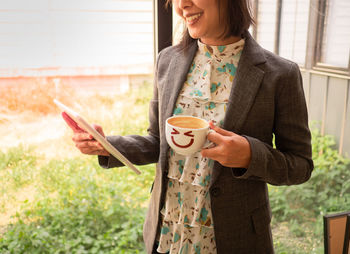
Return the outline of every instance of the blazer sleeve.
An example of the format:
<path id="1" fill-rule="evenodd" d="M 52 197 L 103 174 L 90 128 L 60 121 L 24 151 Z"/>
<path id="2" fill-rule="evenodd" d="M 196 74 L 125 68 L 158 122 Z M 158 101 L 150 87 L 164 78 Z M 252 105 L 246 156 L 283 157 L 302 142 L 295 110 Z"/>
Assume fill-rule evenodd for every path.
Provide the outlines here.
<path id="1" fill-rule="evenodd" d="M 245 136 L 250 144 L 251 150 L 251 160 L 247 169 L 235 168 L 232 169 L 234 176 L 238 178 L 260 180 L 275 185 L 286 185 L 299 184 L 305 182 L 310 178 L 313 168 L 311 138 L 311 134 L 308 125 L 308 118 L 307 109 L 300 70 L 296 63 L 292 63 L 289 70 L 285 83 L 277 89 L 275 100 L 275 118 L 274 122 L 275 148 L 253 137 Z"/>
<path id="2" fill-rule="evenodd" d="M 160 53 L 157 58 L 154 77 L 154 84 L 153 97 L 150 102 L 149 107 L 149 126 L 147 130 L 149 135 L 145 136 L 135 135 L 119 136 L 106 136 L 107 140 L 128 159 L 134 164 L 139 165 L 143 165 L 158 162 L 159 156 L 160 147 L 159 122 L 159 104 L 157 84 L 158 63 L 160 58 Z M 111 155 L 112 156 L 98 156 L 98 160 L 101 167 L 108 168 L 124 166 L 119 160 Z"/>

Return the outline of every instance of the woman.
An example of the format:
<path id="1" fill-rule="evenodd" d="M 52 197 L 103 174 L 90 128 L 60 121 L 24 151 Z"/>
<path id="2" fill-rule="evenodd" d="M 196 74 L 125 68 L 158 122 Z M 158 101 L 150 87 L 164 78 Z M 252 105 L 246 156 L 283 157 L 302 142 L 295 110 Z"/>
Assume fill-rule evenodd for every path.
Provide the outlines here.
<path id="1" fill-rule="evenodd" d="M 311 139 L 300 71 L 296 64 L 281 58 L 261 48 L 247 31 L 252 22 L 248 6 L 248 0 L 173 0 L 172 4 L 178 15 L 184 19 L 187 29 L 181 44 L 161 50 L 157 60 L 154 84 L 154 96 L 150 103 L 149 127 L 147 136 L 110 136 L 106 138 L 135 164 L 145 164 L 158 162 L 147 216 L 144 226 L 144 238 L 148 253 L 274 253 L 270 225 L 271 218 L 268 197 L 267 183 L 275 185 L 287 185 L 303 183 L 309 179 L 313 168 L 311 156 Z M 207 119 L 215 133 L 209 133 L 208 138 L 216 146 L 198 152 L 187 159 L 168 148 L 164 133 L 165 120 L 174 114 L 192 115 Z M 86 133 L 75 132 L 73 139 L 80 150 L 86 154 L 98 154 L 100 166 L 108 168 L 122 165 Z M 103 134 L 102 127 L 96 126 L 97 130 Z M 271 142 L 275 136 L 275 149 Z"/>

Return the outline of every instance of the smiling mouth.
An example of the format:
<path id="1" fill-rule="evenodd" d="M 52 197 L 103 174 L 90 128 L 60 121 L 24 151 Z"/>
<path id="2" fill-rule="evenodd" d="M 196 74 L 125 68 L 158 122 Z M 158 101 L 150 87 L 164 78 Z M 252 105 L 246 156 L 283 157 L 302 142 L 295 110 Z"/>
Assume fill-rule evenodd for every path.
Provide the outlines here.
<path id="1" fill-rule="evenodd" d="M 171 136 L 171 141 L 172 139 L 173 144 L 180 148 L 187 148 L 191 146 L 194 142 L 194 141 L 193 137 L 187 145 L 181 145 L 176 143 L 174 139 L 174 136 Z"/>
<path id="2" fill-rule="evenodd" d="M 187 17 L 186 18 L 186 22 L 189 24 L 193 24 L 197 22 L 198 20 L 202 15 L 202 13 L 200 13 Z"/>

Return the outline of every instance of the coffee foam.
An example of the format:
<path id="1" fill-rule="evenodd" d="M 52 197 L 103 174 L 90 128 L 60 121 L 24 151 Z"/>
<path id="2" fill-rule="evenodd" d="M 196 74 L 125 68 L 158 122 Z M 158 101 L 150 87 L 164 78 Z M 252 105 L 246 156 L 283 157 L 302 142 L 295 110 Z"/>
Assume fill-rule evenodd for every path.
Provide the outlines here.
<path id="1" fill-rule="evenodd" d="M 172 118 L 168 120 L 168 123 L 174 126 L 182 128 L 195 129 L 199 129 L 207 127 L 208 125 L 205 121 L 197 118 L 191 117 L 179 117 Z"/>

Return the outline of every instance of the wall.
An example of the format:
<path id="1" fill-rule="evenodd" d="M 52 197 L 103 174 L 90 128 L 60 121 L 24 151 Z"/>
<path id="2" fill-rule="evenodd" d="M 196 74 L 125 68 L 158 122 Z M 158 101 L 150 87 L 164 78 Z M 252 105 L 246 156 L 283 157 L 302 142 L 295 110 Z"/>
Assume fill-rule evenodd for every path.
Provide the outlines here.
<path id="1" fill-rule="evenodd" d="M 350 77 L 346 76 L 308 70 L 302 70 L 302 71 L 306 100 L 308 105 L 309 117 L 310 121 L 315 123 L 318 128 L 320 129 L 322 134 L 328 134 L 334 136 L 340 153 L 349 157 L 350 155 L 350 99 Z"/>

